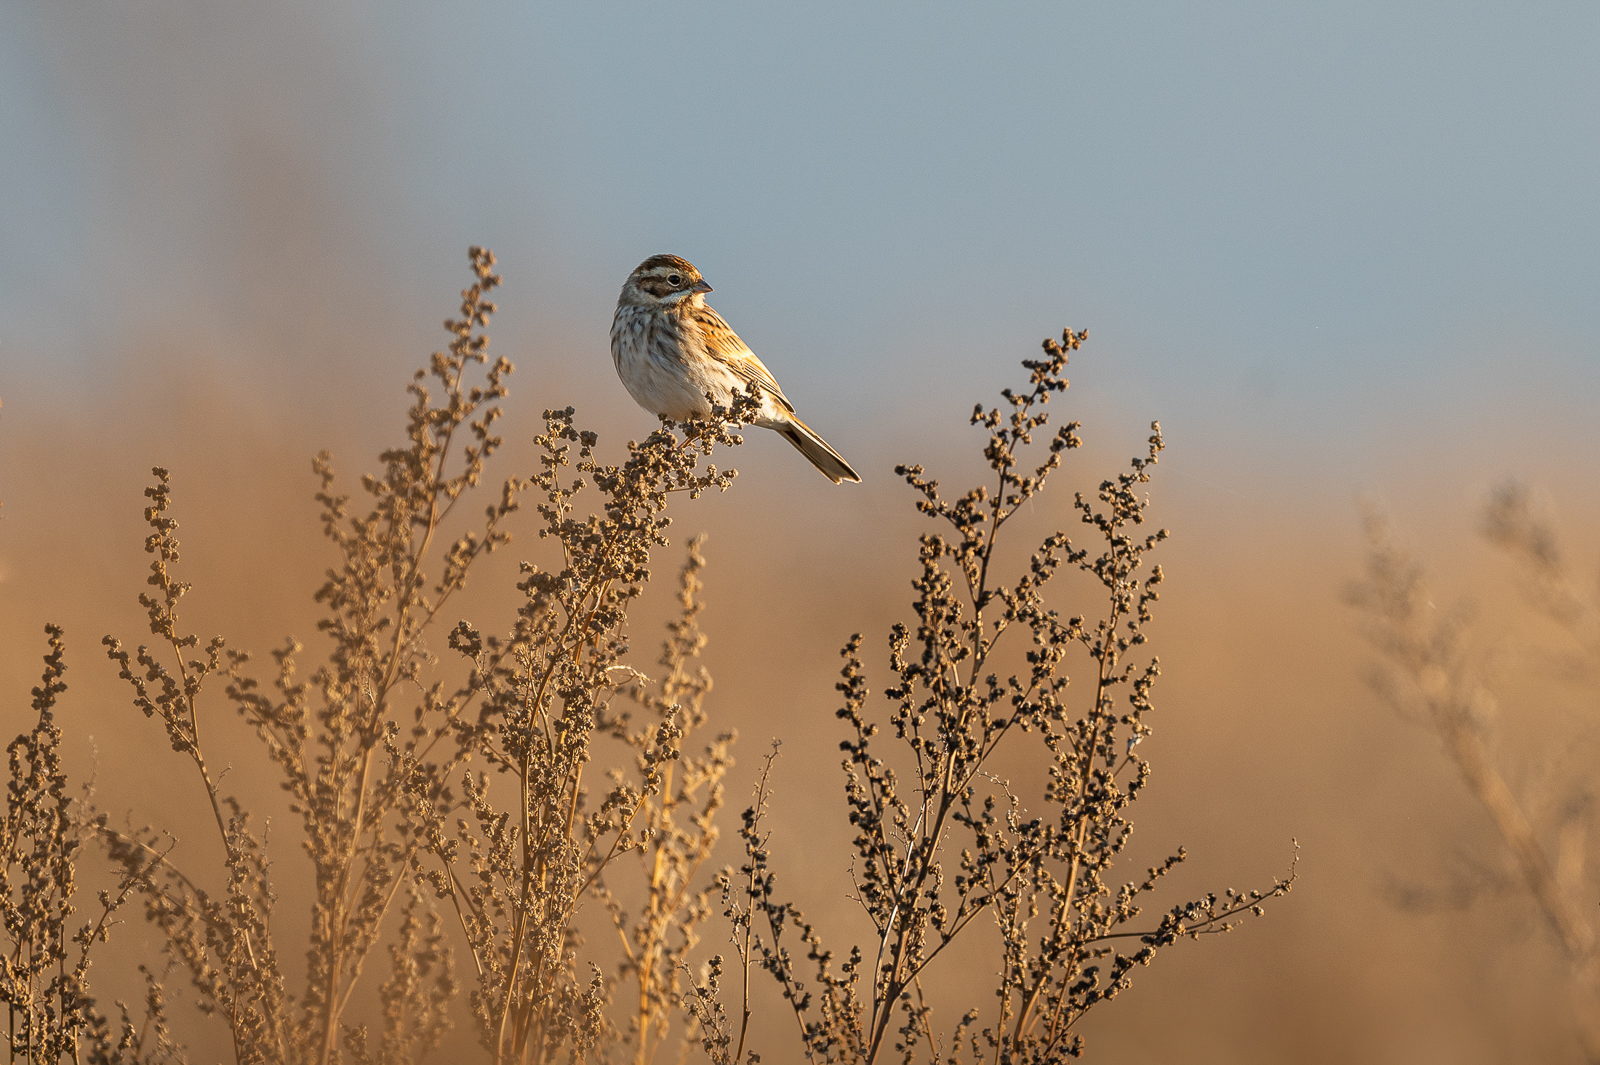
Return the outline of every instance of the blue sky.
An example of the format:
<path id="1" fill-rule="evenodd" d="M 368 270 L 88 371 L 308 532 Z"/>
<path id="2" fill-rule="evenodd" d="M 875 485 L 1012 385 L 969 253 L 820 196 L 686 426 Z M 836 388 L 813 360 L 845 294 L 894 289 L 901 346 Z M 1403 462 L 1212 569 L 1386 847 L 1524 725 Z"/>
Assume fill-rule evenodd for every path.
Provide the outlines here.
<path id="1" fill-rule="evenodd" d="M 603 337 L 620 279 L 643 256 L 669 250 L 693 259 L 717 288 L 714 300 L 815 420 L 867 448 L 870 422 L 911 418 L 926 403 L 990 392 L 1041 337 L 1067 325 L 1092 329 L 1077 377 L 1118 417 L 1162 419 L 1175 438 L 1221 466 L 1269 448 L 1358 484 L 1365 466 L 1482 418 L 1525 418 L 1528 432 L 1590 433 L 1600 392 L 1600 63 L 1600 10 L 1591 5 L 1347 4 L 486 5 L 296 4 L 233 7 L 148 4 L 7 6 L 0 21 L 0 352 L 12 390 L 42 376 L 88 390 L 134 334 L 156 347 L 195 329 L 225 358 L 266 361 L 305 344 L 292 322 L 391 314 L 433 324 L 440 295 L 458 286 L 464 245 L 480 241 L 499 251 L 508 282 L 500 327 L 521 350 L 554 352 L 596 390 L 611 387 Z"/>

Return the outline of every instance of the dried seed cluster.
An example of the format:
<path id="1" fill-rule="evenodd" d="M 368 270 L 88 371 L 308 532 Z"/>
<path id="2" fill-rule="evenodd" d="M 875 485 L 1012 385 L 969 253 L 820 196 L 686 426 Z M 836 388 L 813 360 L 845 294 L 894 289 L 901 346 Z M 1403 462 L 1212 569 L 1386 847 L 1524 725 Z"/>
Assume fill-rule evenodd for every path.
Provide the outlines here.
<path id="1" fill-rule="evenodd" d="M 1153 425 L 1147 453 L 1074 507 L 1099 540 L 1098 549 L 1077 548 L 1063 531 L 1044 538 L 1014 579 L 1001 578 L 1000 532 L 1079 444 L 1076 421 L 1044 436 L 1042 457 L 1025 461 L 1024 450 L 1048 429 L 1048 399 L 1068 386 L 1062 371 L 1086 334 L 1069 331 L 1044 343 L 1044 358 L 1025 361 L 1030 387 L 1002 393 L 1002 406 L 975 409 L 970 422 L 988 431 L 983 453 L 995 481 L 948 501 L 920 465 L 897 468 L 939 530 L 921 536 L 914 625 L 896 624 L 889 635 L 885 717 L 872 715 L 859 634 L 843 650 L 845 804 L 853 830 L 852 892 L 873 932 L 839 961 L 804 915 L 777 895 L 769 838 L 760 826 L 768 794 L 766 777 L 744 819 L 745 865 L 723 881 L 725 905 L 745 973 L 754 961 L 777 980 L 798 1021 L 809 1060 L 870 1063 L 889 1052 L 905 1062 L 1052 1062 L 1079 1055 L 1083 1042 L 1073 1028 L 1090 1008 L 1119 994 L 1164 945 L 1231 928 L 1233 919 L 1290 890 L 1294 871 L 1267 890 L 1211 895 L 1174 907 L 1150 928 L 1127 930 L 1141 915 L 1140 901 L 1184 856 L 1181 851 L 1137 880 L 1114 887 L 1106 878 L 1132 831 L 1129 808 L 1148 779 L 1149 764 L 1137 755 L 1159 664 L 1137 658 L 1163 574 L 1145 558 L 1168 533 L 1140 533 L 1148 503 L 1142 493 L 1163 446 L 1159 426 Z M 979 917 L 1000 929 L 994 1008 L 974 1008 L 941 1035 L 922 992 L 921 977 Z M 716 1000 L 724 969 L 718 961 L 692 1001 L 709 1033 L 704 1046 L 717 1065 L 734 1065 L 742 1053 Z M 1045 602 L 1044 589 L 1064 565 L 1094 576 L 1104 593 L 1099 616 L 1063 616 Z M 1002 745 L 1024 746 L 1048 780 L 1036 813 L 988 768 Z M 1003 677 L 993 670 L 1002 641 L 1026 639 L 1025 671 Z M 1071 699 L 1066 664 L 1074 651 L 1083 654 L 1092 681 L 1081 701 Z"/>

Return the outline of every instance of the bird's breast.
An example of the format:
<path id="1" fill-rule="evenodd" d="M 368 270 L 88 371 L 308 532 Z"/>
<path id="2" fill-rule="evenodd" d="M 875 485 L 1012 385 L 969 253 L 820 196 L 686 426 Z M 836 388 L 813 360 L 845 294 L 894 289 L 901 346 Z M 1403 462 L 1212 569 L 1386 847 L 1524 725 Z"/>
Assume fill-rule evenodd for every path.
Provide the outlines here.
<path id="1" fill-rule="evenodd" d="M 634 399 L 647 411 L 676 420 L 709 413 L 710 407 L 705 397 L 707 390 L 717 393 L 724 391 L 705 379 L 703 357 L 697 359 L 687 345 L 692 343 L 667 316 L 640 308 L 620 307 L 613 323 L 611 337 L 613 358 L 619 377 Z"/>

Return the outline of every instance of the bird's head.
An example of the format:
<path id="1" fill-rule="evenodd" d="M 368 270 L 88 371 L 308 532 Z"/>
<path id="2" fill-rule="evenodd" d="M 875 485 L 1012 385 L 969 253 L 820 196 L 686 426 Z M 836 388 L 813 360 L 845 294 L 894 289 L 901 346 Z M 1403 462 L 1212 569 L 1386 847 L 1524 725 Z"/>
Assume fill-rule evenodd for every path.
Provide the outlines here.
<path id="1" fill-rule="evenodd" d="M 713 290 L 692 264 L 674 255 L 656 255 L 644 261 L 630 275 L 623 289 L 619 302 L 647 305 L 686 305 L 702 302 L 704 294 Z"/>

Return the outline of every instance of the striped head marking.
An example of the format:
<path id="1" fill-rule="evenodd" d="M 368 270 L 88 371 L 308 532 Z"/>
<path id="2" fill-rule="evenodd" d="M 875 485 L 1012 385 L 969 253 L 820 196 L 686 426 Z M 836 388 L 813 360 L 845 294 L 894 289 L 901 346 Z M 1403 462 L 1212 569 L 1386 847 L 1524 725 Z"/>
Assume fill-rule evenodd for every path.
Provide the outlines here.
<path id="1" fill-rule="evenodd" d="M 623 299 L 632 302 L 673 304 L 712 291 L 699 272 L 690 262 L 673 255 L 656 255 L 644 261 L 631 274 L 623 291 Z"/>

